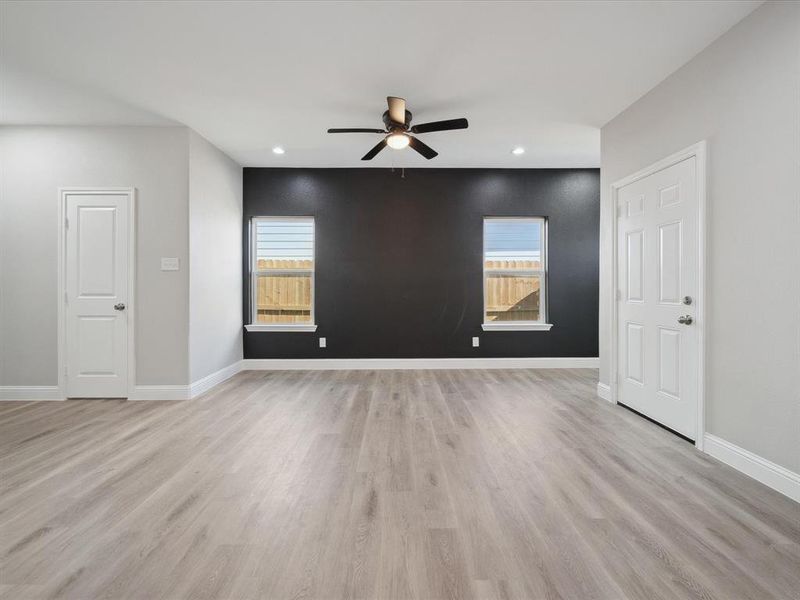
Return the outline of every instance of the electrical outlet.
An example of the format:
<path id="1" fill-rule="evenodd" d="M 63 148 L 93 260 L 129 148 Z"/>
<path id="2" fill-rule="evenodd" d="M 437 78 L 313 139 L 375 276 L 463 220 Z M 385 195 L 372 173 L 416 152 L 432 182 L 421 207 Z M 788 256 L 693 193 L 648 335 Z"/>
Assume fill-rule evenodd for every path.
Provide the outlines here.
<path id="1" fill-rule="evenodd" d="M 480 343 L 479 337 L 472 337 L 472 347 L 479 347 Z"/>
<path id="2" fill-rule="evenodd" d="M 322 348 L 326 348 L 326 338 L 324 337 L 320 337 L 319 340 L 319 347 Z"/>

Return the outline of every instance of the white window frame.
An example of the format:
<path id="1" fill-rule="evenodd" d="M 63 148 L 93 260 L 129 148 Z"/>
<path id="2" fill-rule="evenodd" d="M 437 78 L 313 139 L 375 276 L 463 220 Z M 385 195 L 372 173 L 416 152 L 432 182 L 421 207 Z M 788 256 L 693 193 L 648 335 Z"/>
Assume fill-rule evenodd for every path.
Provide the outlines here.
<path id="1" fill-rule="evenodd" d="M 483 303 L 482 330 L 487 331 L 549 331 L 553 325 L 547 322 L 548 313 L 547 290 L 547 277 L 548 269 L 547 258 L 548 252 L 547 219 L 542 217 L 496 217 L 488 216 L 483 218 L 483 247 L 481 256 L 483 275 Z M 542 233 L 541 250 L 541 260 L 542 268 L 538 270 L 498 269 L 486 269 L 486 224 L 490 221 L 502 221 L 502 220 L 540 224 Z M 487 309 L 487 294 L 486 283 L 488 274 L 509 274 L 539 276 L 540 292 L 539 321 L 506 321 L 502 322 L 486 321 Z"/>
<path id="2" fill-rule="evenodd" d="M 252 217 L 250 223 L 250 255 L 249 259 L 250 321 L 244 328 L 249 332 L 313 332 L 317 330 L 317 326 L 315 318 L 315 301 L 316 233 L 315 217 L 311 216 L 293 217 L 275 216 L 273 217 Z M 257 317 L 256 286 L 257 276 L 272 274 L 310 274 L 311 280 L 311 323 L 292 323 L 270 324 L 257 323 Z M 293 221 L 312 222 L 312 268 L 283 269 L 256 269 L 257 263 L 257 224 L 274 221 Z"/>

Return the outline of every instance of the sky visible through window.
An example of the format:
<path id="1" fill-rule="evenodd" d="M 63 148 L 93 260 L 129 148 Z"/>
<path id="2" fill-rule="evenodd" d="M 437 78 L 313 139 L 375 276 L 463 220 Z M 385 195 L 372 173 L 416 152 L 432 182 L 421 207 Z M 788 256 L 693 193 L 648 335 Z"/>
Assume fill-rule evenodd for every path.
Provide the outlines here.
<path id="1" fill-rule="evenodd" d="M 499 261 L 516 260 L 522 260 L 537 261 L 541 260 L 541 222 L 529 222 L 517 220 L 494 219 L 485 221 L 484 228 L 485 260 Z"/>

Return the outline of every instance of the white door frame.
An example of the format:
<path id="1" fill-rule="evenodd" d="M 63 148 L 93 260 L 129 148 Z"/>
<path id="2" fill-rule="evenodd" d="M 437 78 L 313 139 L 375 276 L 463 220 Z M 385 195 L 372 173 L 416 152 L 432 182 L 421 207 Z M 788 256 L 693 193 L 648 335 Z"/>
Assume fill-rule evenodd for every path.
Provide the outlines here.
<path id="1" fill-rule="evenodd" d="M 124 195 L 129 198 L 128 207 L 129 250 L 128 255 L 128 296 L 126 300 L 127 326 L 127 344 L 128 398 L 133 397 L 135 386 L 135 311 L 136 289 L 135 285 L 136 261 L 136 188 L 130 187 L 65 187 L 59 189 L 58 254 L 58 294 L 57 298 L 58 314 L 58 387 L 60 398 L 67 398 L 67 386 L 66 369 L 67 365 L 66 336 L 66 224 L 67 212 L 67 197 L 71 195 Z"/>
<path id="2" fill-rule="evenodd" d="M 698 333 L 697 430 L 695 444 L 696 448 L 702 451 L 705 431 L 705 345 L 706 327 L 705 276 L 706 252 L 707 142 L 703 140 L 622 179 L 611 184 L 612 214 L 612 282 L 610 298 L 611 304 L 611 367 L 610 380 L 611 402 L 616 404 L 618 400 L 618 291 L 618 278 L 617 209 L 619 190 L 625 186 L 663 170 L 691 157 L 696 157 L 696 171 L 698 210 L 698 279 L 696 323 Z"/>

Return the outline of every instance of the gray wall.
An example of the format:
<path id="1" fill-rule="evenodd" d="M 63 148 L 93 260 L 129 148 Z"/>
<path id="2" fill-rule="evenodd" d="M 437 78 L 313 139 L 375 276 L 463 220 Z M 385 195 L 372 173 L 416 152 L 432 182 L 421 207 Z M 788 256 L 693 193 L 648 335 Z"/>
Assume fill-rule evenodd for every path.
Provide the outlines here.
<path id="1" fill-rule="evenodd" d="M 188 129 L 180 127 L 40 127 L 13 126 L 0 129 L 0 386 L 38 386 L 57 385 L 57 274 L 58 188 L 70 186 L 135 186 L 138 191 L 138 212 L 136 340 L 137 384 L 188 384 L 189 283 L 188 180 Z M 160 272 L 161 256 L 181 258 L 180 272 Z M 238 303 L 232 313 L 240 316 Z"/>
<path id="2" fill-rule="evenodd" d="M 242 359 L 242 288 L 241 283 L 242 239 L 242 168 L 200 135 L 190 130 L 189 137 L 190 314 L 190 381 L 194 382 Z"/>
<path id="3" fill-rule="evenodd" d="M 707 296 L 707 431 L 794 471 L 800 471 L 800 178 L 800 3 L 766 3 L 602 129 L 602 170 L 600 332 L 601 382 L 609 383 L 611 251 L 610 184 L 672 153 L 706 138 L 709 142 Z"/>

